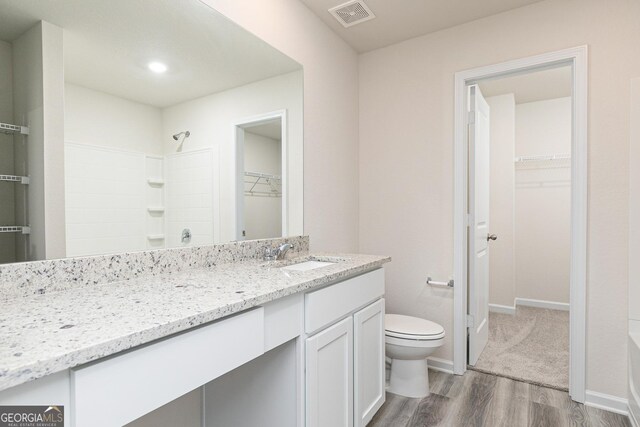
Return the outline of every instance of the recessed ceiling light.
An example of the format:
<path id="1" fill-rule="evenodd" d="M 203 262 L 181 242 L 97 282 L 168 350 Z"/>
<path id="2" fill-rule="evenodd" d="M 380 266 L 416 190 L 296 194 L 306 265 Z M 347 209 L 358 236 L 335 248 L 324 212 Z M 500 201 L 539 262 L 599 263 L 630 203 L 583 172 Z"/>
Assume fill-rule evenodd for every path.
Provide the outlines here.
<path id="1" fill-rule="evenodd" d="M 160 62 L 151 62 L 148 64 L 148 68 L 152 71 L 156 73 L 163 73 L 167 71 L 167 66 L 164 64 Z"/>

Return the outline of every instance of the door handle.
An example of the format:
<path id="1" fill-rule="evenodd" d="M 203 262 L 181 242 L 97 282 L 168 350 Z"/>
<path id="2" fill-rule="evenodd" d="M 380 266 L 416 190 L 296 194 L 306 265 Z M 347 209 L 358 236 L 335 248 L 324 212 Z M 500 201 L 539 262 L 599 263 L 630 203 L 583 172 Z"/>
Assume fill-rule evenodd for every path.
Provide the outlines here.
<path id="1" fill-rule="evenodd" d="M 496 238 L 498 238 L 496 234 L 487 234 L 487 241 L 493 240 L 494 241 L 498 239 Z"/>

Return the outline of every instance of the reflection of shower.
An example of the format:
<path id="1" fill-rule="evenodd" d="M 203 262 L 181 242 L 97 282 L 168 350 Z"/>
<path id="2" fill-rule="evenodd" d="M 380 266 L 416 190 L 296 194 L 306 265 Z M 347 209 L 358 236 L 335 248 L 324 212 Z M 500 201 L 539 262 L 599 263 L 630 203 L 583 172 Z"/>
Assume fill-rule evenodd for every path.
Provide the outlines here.
<path id="1" fill-rule="evenodd" d="M 190 135 L 190 131 L 184 131 L 173 135 L 173 139 L 177 141 L 178 141 L 181 135 L 184 135 L 184 139 L 188 138 Z"/>

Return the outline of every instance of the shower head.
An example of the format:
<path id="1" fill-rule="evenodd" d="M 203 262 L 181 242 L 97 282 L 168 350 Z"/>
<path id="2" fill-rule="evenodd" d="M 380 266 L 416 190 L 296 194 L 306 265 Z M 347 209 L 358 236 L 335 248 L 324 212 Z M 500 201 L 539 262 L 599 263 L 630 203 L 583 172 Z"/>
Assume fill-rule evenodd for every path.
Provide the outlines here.
<path id="1" fill-rule="evenodd" d="M 184 136 L 185 139 L 189 137 L 190 135 L 190 131 L 184 131 L 173 135 L 173 139 L 177 141 L 178 141 L 181 135 L 185 135 Z"/>

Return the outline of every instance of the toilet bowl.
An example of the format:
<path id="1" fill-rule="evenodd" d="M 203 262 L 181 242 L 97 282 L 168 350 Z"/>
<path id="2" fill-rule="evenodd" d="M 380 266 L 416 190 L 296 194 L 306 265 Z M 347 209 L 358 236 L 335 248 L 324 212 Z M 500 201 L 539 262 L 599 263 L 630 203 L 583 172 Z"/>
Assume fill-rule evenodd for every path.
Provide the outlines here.
<path id="1" fill-rule="evenodd" d="M 442 326 L 434 322 L 419 318 L 394 314 L 385 314 L 385 344 L 386 356 L 391 359 L 391 373 L 388 391 L 398 395 L 415 398 L 421 398 L 429 395 L 429 387 L 427 357 L 443 344 L 445 332 Z"/>

